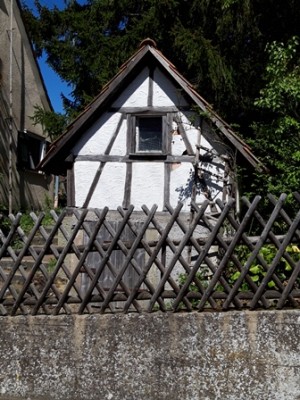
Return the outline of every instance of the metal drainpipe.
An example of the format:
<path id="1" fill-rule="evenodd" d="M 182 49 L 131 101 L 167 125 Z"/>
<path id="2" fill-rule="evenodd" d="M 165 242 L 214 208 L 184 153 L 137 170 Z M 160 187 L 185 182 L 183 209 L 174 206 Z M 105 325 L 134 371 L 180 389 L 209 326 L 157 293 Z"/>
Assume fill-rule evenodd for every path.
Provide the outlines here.
<path id="1" fill-rule="evenodd" d="M 13 186 L 12 159 L 13 134 L 13 78 L 12 80 L 13 70 L 12 66 L 13 60 L 13 0 L 11 0 L 10 15 L 10 29 L 9 33 L 10 43 L 10 55 L 9 78 L 9 146 L 8 163 L 9 197 L 9 213 L 12 213 L 12 208 Z"/>
<path id="2" fill-rule="evenodd" d="M 53 203 L 54 208 L 58 208 L 58 199 L 59 183 L 59 177 L 57 174 L 55 177 L 54 197 L 54 205 Z"/>

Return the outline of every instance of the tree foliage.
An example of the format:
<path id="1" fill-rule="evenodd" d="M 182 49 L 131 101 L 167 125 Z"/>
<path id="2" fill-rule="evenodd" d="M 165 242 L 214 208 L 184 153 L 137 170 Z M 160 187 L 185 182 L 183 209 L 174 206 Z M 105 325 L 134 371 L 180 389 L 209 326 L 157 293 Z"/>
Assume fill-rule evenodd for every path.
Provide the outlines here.
<path id="1" fill-rule="evenodd" d="M 136 49 L 140 41 L 147 37 L 152 37 L 166 56 L 187 76 L 216 107 L 231 116 L 229 109 L 239 110 L 243 107 L 249 108 L 258 92 L 261 82 L 260 78 L 264 61 L 264 50 L 266 43 L 276 38 L 271 37 L 282 27 L 286 28 L 280 39 L 290 38 L 296 29 L 295 20 L 299 15 L 298 7 L 293 0 L 286 1 L 283 8 L 278 9 L 279 0 L 266 0 L 263 4 L 258 0 L 193 0 L 189 1 L 169 0 L 88 0 L 83 6 L 75 0 L 66 2 L 66 7 L 62 10 L 57 8 L 49 9 L 36 0 L 38 15 L 33 14 L 26 6 L 23 13 L 37 53 L 46 52 L 48 64 L 73 88 L 74 103 L 65 98 L 66 108 L 81 108 L 95 96 L 101 88 L 116 72 L 120 66 Z M 273 14 L 273 19 L 267 19 L 266 13 Z M 283 11 L 287 16 L 282 18 Z"/>
<path id="2" fill-rule="evenodd" d="M 262 110 L 264 117 L 264 121 L 254 123 L 253 127 L 255 135 L 252 141 L 252 145 L 255 151 L 270 169 L 271 174 L 267 177 L 260 174 L 256 175 L 252 186 L 255 191 L 270 192 L 277 194 L 284 192 L 290 193 L 294 191 L 299 191 L 300 173 L 300 149 L 299 145 L 300 141 L 300 60 L 299 41 L 297 37 L 293 37 L 285 44 L 282 42 L 273 42 L 267 46 L 267 52 L 269 57 L 264 77 L 265 79 L 265 85 L 260 92 L 260 96 L 254 103 Z"/>
<path id="3" fill-rule="evenodd" d="M 122 64 L 137 48 L 140 42 L 147 37 L 154 39 L 158 47 L 177 67 L 196 88 L 228 122 L 240 127 L 240 132 L 246 140 L 251 141 L 255 152 L 270 168 L 272 174 L 267 177 L 256 174 L 250 178 L 257 191 L 265 189 L 275 191 L 296 189 L 299 179 L 296 165 L 300 158 L 296 148 L 299 137 L 298 99 L 299 93 L 298 49 L 296 36 L 300 36 L 300 8 L 298 0 L 164 0 L 89 0 L 83 5 L 74 0 L 66 1 L 65 9 L 50 9 L 36 0 L 37 14 L 26 8 L 26 0 L 24 0 L 24 18 L 37 55 L 46 54 L 48 64 L 69 84 L 72 90 L 72 99 L 64 97 L 64 104 L 67 116 L 71 120 L 96 95 Z M 246 189 L 249 194 L 253 188 L 248 185 Z"/>

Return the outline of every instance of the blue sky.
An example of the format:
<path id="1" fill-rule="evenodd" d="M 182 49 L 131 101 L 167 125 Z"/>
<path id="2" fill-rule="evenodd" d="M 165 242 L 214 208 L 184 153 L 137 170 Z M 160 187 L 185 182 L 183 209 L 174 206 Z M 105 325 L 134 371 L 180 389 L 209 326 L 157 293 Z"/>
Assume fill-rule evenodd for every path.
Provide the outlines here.
<path id="1" fill-rule="evenodd" d="M 65 83 L 67 82 L 62 81 L 58 75 L 46 64 L 45 60 L 45 56 L 38 60 L 41 71 L 52 105 L 55 111 L 60 113 L 64 113 L 62 101 L 61 97 L 61 93 L 70 98 L 70 93 L 73 89 Z M 62 8 L 66 5 L 64 0 L 40 0 L 40 4 L 47 6 L 48 8 L 52 8 L 56 5 L 58 8 Z M 30 9 L 34 10 L 34 0 L 22 0 Z M 81 4 L 85 2 L 85 0 L 76 0 Z"/>

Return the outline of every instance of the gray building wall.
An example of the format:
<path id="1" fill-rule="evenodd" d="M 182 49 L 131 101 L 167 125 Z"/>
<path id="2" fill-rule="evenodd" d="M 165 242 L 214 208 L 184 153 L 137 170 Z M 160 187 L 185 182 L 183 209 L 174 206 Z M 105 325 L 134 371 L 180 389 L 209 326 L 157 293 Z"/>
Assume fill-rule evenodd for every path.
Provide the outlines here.
<path id="1" fill-rule="evenodd" d="M 46 137 L 41 125 L 34 125 L 30 117 L 34 115 L 34 107 L 39 106 L 50 111 L 50 103 L 38 68 L 22 21 L 18 1 L 14 0 L 1 0 L 0 5 L 0 204 L 8 207 L 9 195 L 9 137 L 12 136 L 12 163 L 13 167 L 12 176 L 12 187 L 13 207 L 16 211 L 21 208 L 41 208 L 45 203 L 46 196 L 53 196 L 52 185 L 52 178 L 44 174 L 40 174 L 34 171 L 22 170 L 17 167 L 17 160 L 18 132 L 26 130 L 42 137 Z M 10 129 L 10 78 L 12 82 L 12 129 Z M 13 1 L 13 29 L 11 35 L 11 17 L 11 1 Z M 11 64 L 10 61 L 10 49 L 11 37 L 13 51 Z M 10 63 L 12 68 L 10 74 Z"/>
<path id="2" fill-rule="evenodd" d="M 24 399 L 47 400 L 190 400 L 258 400 L 300 400 L 300 337 L 299 332 L 300 310 L 282 311 L 267 311 L 212 313 L 168 313 L 65 316 L 5 317 L 0 318 L 0 400 Z"/>

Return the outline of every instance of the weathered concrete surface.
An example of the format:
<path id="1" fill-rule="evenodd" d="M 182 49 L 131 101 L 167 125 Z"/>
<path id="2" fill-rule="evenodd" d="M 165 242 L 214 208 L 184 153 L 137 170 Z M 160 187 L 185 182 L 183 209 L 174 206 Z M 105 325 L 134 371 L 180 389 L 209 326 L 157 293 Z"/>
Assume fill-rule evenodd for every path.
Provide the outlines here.
<path id="1" fill-rule="evenodd" d="M 61 400 L 194 400 L 200 399 L 245 400 L 295 400 L 300 399 L 300 311 L 277 311 L 173 314 L 169 313 L 117 315 L 71 316 L 47 317 L 5 317 L 0 319 L 1 356 L 0 361 L 0 399 Z"/>

